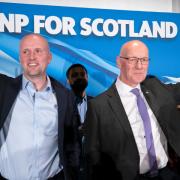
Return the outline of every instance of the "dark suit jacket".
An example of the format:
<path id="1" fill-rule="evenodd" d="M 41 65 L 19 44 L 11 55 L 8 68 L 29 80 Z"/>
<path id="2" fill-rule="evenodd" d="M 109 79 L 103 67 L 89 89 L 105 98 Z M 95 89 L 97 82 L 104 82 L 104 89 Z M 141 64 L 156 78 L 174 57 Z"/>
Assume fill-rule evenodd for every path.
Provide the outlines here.
<path id="1" fill-rule="evenodd" d="M 137 147 L 129 121 L 123 106 L 116 88 L 114 83 L 108 90 L 94 99 L 90 100 L 86 117 L 85 126 L 85 136 L 86 140 L 85 147 L 88 163 L 89 179 L 92 180 L 108 179 L 113 180 L 135 180 L 139 172 L 139 156 Z M 141 88 L 148 103 L 156 117 L 166 137 L 168 142 L 178 155 L 180 156 L 180 114 L 176 108 L 176 104 L 170 91 L 162 84 L 155 78 L 148 78 L 141 84 Z"/>
<path id="2" fill-rule="evenodd" d="M 62 85 L 52 78 L 50 78 L 52 86 L 56 94 L 57 101 L 58 105 L 58 139 L 59 137 L 58 143 L 59 153 L 64 169 L 66 180 L 73 180 L 77 179 L 78 168 L 79 164 L 79 157 L 80 149 L 77 138 L 77 127 L 76 118 L 78 115 L 75 104 L 75 100 L 71 92 L 64 88 Z M 21 89 L 22 83 L 22 76 L 20 76 L 16 78 L 11 78 L 4 75 L 0 75 L 0 129 L 2 128 L 8 114 L 18 94 Z"/>

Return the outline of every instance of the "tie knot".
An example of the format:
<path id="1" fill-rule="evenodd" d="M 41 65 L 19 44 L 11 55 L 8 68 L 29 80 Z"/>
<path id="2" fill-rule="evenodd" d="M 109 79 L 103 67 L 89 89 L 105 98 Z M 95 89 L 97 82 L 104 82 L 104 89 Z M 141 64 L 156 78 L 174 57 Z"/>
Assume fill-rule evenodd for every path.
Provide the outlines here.
<path id="1" fill-rule="evenodd" d="M 137 88 L 135 88 L 131 90 L 132 93 L 138 97 L 140 94 L 139 89 Z"/>
<path id="2" fill-rule="evenodd" d="M 82 104 L 83 100 L 84 99 L 80 97 L 76 97 L 76 103 L 78 104 Z"/>

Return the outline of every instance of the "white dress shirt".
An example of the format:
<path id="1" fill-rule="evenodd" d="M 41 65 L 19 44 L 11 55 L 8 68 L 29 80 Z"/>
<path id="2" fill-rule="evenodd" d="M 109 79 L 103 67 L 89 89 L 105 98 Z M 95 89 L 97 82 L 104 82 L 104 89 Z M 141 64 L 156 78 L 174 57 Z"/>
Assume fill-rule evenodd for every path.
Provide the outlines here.
<path id="1" fill-rule="evenodd" d="M 149 165 L 148 154 L 146 146 L 145 132 L 144 129 L 143 122 L 139 113 L 137 105 L 137 100 L 135 95 L 131 92 L 130 92 L 133 88 L 129 86 L 128 85 L 124 83 L 118 78 L 116 82 L 116 87 L 121 100 L 128 118 L 137 146 L 140 158 L 140 162 L 139 164 L 140 170 L 140 174 L 146 173 L 150 170 Z M 138 88 L 140 91 L 140 93 L 146 104 L 151 123 L 153 137 L 156 155 L 158 166 L 159 169 L 164 167 L 166 166 L 168 161 L 167 152 L 167 141 L 165 136 L 161 129 L 157 120 L 155 116 L 149 106 L 141 90 L 140 85 L 138 85 L 138 86 L 134 88 Z"/>
<path id="2" fill-rule="evenodd" d="M 87 106 L 87 96 L 86 96 L 82 98 L 82 102 L 77 104 L 77 106 L 80 117 L 81 124 L 83 124 L 86 116 Z"/>

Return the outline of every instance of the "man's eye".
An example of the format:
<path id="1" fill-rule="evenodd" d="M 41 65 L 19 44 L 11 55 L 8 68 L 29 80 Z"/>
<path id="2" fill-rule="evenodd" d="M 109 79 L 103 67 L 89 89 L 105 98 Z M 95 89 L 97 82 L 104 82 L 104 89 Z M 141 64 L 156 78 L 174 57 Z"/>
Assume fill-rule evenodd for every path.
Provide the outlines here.
<path id="1" fill-rule="evenodd" d="M 71 77 L 77 77 L 78 75 L 78 73 L 72 73 Z"/>
<path id="2" fill-rule="evenodd" d="M 83 73 L 82 71 L 80 74 L 81 77 L 84 77 L 85 75 L 84 71 Z"/>
<path id="3" fill-rule="evenodd" d="M 23 54 L 29 54 L 29 51 L 27 50 L 23 50 Z"/>
<path id="4" fill-rule="evenodd" d="M 133 61 L 131 62 L 137 61 L 137 58 L 129 58 L 129 61 Z"/>
<path id="5" fill-rule="evenodd" d="M 42 50 L 40 49 L 36 49 L 36 53 L 38 53 L 38 54 L 42 52 Z"/>
<path id="6" fill-rule="evenodd" d="M 148 58 L 143 58 L 143 61 L 146 62 L 148 61 Z"/>

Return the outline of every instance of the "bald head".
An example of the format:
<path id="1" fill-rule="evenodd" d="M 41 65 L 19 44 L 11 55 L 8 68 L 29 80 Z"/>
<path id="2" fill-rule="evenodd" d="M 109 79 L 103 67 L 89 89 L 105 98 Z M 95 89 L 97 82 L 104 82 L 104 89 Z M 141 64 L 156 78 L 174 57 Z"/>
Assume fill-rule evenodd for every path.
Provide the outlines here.
<path id="1" fill-rule="evenodd" d="M 141 41 L 137 40 L 131 40 L 133 41 L 129 41 L 125 43 L 122 47 L 120 52 L 120 56 L 126 57 L 130 52 L 132 55 L 132 51 L 133 52 L 139 55 L 139 57 L 142 53 L 142 57 L 146 56 L 147 58 L 148 54 L 148 49 L 146 45 Z"/>
<path id="2" fill-rule="evenodd" d="M 20 45 L 20 50 L 22 48 L 23 44 L 29 41 L 29 40 L 39 42 L 41 42 L 45 48 L 49 51 L 49 46 L 47 40 L 45 38 L 38 34 L 27 34 L 29 35 L 25 35 L 21 40 Z"/>
<path id="3" fill-rule="evenodd" d="M 138 40 L 131 40 L 133 41 L 129 41 L 124 44 L 121 49 L 120 54 L 117 58 L 117 64 L 120 70 L 120 80 L 126 84 L 133 87 L 137 86 L 140 83 L 146 78 L 148 67 L 149 62 L 148 59 L 148 49 L 146 45 L 142 42 Z"/>

